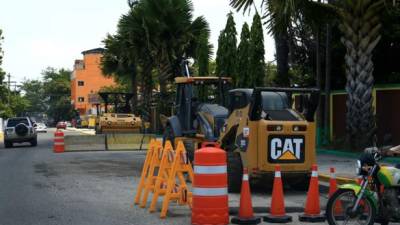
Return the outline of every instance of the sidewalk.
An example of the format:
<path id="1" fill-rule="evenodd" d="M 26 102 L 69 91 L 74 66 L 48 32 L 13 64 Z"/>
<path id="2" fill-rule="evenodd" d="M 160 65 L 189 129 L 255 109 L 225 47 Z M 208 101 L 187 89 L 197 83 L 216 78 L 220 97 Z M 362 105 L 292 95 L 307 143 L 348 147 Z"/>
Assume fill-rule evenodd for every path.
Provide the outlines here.
<path id="1" fill-rule="evenodd" d="M 317 153 L 317 160 L 319 172 L 319 177 L 320 181 L 328 182 L 330 177 L 330 168 L 333 167 L 336 169 L 336 174 L 337 180 L 339 184 L 352 182 L 356 177 L 356 158 L 351 157 L 347 157 L 334 154 L 323 154 Z"/>
<path id="2" fill-rule="evenodd" d="M 362 153 L 360 152 L 350 152 L 335 150 L 317 149 L 317 160 L 319 168 L 319 177 L 321 181 L 328 182 L 330 177 L 330 167 L 334 167 L 336 170 L 336 175 L 338 183 L 345 183 L 354 182 L 357 177 L 356 172 L 356 161 Z M 380 163 L 391 165 L 393 165 L 400 162 L 400 157 L 388 157 L 381 161 Z"/>

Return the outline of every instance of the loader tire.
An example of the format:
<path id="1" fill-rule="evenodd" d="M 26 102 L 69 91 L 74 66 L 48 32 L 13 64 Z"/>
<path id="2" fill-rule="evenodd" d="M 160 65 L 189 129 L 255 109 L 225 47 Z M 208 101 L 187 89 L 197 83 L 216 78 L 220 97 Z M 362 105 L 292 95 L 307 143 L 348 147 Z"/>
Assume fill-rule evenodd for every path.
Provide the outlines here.
<path id="1" fill-rule="evenodd" d="M 233 193 L 239 193 L 241 189 L 242 178 L 243 170 L 241 158 L 239 153 L 235 152 L 227 152 L 227 164 L 228 184 L 228 192 Z"/>

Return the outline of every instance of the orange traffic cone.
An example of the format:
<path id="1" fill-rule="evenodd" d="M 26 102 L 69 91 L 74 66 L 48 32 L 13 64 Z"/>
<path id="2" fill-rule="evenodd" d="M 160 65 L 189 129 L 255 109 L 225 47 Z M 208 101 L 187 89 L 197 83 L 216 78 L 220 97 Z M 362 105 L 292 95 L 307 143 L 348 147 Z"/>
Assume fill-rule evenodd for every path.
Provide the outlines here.
<path id="1" fill-rule="evenodd" d="M 284 202 L 284 198 L 283 187 L 281 177 L 281 170 L 280 165 L 276 165 L 275 168 L 275 174 L 273 188 L 271 204 L 270 215 L 268 215 L 263 218 L 265 222 L 272 223 L 287 223 L 292 221 L 292 217 L 287 215 L 286 215 Z"/>
<path id="2" fill-rule="evenodd" d="M 318 178 L 317 165 L 314 164 L 312 167 L 312 174 L 311 176 L 309 188 L 306 201 L 306 205 L 304 214 L 299 216 L 299 221 L 304 222 L 324 222 L 325 220 L 325 216 L 320 214 L 321 213 L 319 201 L 319 187 Z"/>
<path id="3" fill-rule="evenodd" d="M 335 193 L 337 189 L 337 185 L 335 172 L 335 168 L 331 167 L 333 168 L 330 168 L 330 179 L 329 184 L 330 184 L 329 188 L 329 192 L 328 197 L 330 197 Z"/>
<path id="4" fill-rule="evenodd" d="M 255 217 L 254 216 L 250 190 L 249 179 L 247 168 L 244 168 L 242 182 L 241 190 L 240 203 L 239 215 L 238 216 L 231 219 L 231 223 L 236 224 L 257 224 L 261 223 L 261 218 Z"/>
<path id="5" fill-rule="evenodd" d="M 329 192 L 328 196 L 329 198 L 336 192 L 337 188 L 337 183 L 336 179 L 335 168 L 331 167 L 333 168 L 330 168 L 330 179 L 329 184 L 330 182 Z M 344 220 L 345 218 L 343 214 L 343 211 L 340 200 L 339 202 L 336 202 L 334 212 L 335 218 L 338 220 Z"/>

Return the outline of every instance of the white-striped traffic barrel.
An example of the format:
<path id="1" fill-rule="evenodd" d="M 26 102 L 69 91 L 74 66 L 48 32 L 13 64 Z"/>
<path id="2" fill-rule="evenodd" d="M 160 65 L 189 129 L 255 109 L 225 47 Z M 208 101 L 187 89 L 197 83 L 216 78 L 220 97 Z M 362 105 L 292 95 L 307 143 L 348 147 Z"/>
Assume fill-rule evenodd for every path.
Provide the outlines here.
<path id="1" fill-rule="evenodd" d="M 194 172 L 192 206 L 192 224 L 199 225 L 203 224 L 216 225 L 229 224 L 229 218 L 228 196 L 227 187 L 227 175 L 226 152 L 216 146 L 212 147 L 203 147 L 195 152 L 194 161 Z"/>
<path id="2" fill-rule="evenodd" d="M 60 130 L 57 129 L 55 133 L 54 140 L 54 144 L 53 151 L 56 153 L 61 153 L 65 151 L 64 140 L 64 133 Z"/>

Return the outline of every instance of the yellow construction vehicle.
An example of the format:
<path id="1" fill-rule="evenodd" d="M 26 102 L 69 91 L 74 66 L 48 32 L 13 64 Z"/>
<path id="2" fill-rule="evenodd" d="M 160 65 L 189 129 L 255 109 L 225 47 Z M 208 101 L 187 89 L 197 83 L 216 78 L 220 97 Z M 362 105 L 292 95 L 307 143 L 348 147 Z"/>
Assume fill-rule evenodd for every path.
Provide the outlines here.
<path id="1" fill-rule="evenodd" d="M 243 167 L 248 168 L 249 174 L 255 182 L 260 181 L 265 184 L 271 184 L 275 165 L 281 165 L 283 181 L 290 185 L 295 189 L 307 190 L 311 169 L 311 165 L 316 162 L 315 126 L 314 115 L 318 104 L 319 90 L 315 89 L 289 88 L 257 88 L 253 89 L 235 89 L 230 91 L 229 117 L 222 130 L 218 141 L 228 154 L 228 187 L 231 192 L 240 191 Z M 296 105 L 292 97 L 300 93 L 296 98 Z M 295 105 L 300 106 L 296 109 Z"/>
<path id="2" fill-rule="evenodd" d="M 141 118 L 133 114 L 130 106 L 129 102 L 133 95 L 128 93 L 104 92 L 100 92 L 99 95 L 103 100 L 105 104 L 105 113 L 99 115 L 96 124 L 96 133 L 100 134 L 109 133 L 139 133 L 143 128 L 143 123 Z M 109 105 L 113 105 L 112 112 L 110 112 Z"/>
<path id="3" fill-rule="evenodd" d="M 223 126 L 228 115 L 228 111 L 226 107 L 229 87 L 230 89 L 231 78 L 225 77 L 214 77 L 210 76 L 204 77 L 190 77 L 187 62 L 184 62 L 184 70 L 187 76 L 181 77 L 176 77 L 175 81 L 177 88 L 176 100 L 174 104 L 174 109 L 175 115 L 168 118 L 162 117 L 164 129 L 164 141 L 169 140 L 173 143 L 182 140 L 185 145 L 190 160 L 193 160 L 195 150 L 200 147 L 201 143 L 205 141 L 217 141 L 220 134 L 220 131 Z"/>

